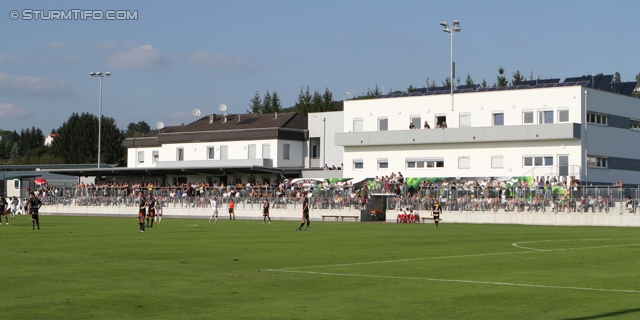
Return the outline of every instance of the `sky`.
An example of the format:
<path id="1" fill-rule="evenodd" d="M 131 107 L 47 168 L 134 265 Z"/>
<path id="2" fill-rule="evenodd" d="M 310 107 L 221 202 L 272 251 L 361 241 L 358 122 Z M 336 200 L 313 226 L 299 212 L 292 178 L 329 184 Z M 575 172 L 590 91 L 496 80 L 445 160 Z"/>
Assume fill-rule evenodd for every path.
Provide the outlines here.
<path id="1" fill-rule="evenodd" d="M 501 66 L 509 77 L 517 70 L 527 76 L 564 78 L 589 74 L 620 72 L 623 81 L 633 81 L 640 70 L 640 44 L 637 34 L 640 29 L 637 1 L 373 1 L 109 1 L 5 1 L 0 2 L 0 129 L 18 131 L 35 126 L 46 134 L 62 125 L 74 112 L 99 114 L 100 79 L 89 76 L 90 72 L 111 72 L 112 76 L 103 80 L 103 115 L 114 118 L 122 130 L 131 122 L 146 121 L 153 129 L 160 120 L 166 126 L 192 122 L 194 109 L 200 109 L 203 116 L 217 112 L 221 103 L 226 104 L 228 113 L 245 113 L 255 93 L 277 92 L 284 108 L 293 106 L 302 87 L 322 92 L 328 87 L 335 100 L 343 100 L 349 90 L 359 95 L 376 86 L 385 91 L 406 90 L 409 85 L 423 88 L 428 77 L 439 85 L 450 73 L 450 37 L 438 23 L 459 20 L 461 29 L 454 37 L 454 58 L 457 76 L 464 80 L 468 74 L 479 84 L 484 78 L 492 86 Z M 45 20 L 40 17 L 63 10 L 100 10 L 103 15 L 112 10 L 126 19 L 100 20 L 93 17 L 64 20 Z"/>

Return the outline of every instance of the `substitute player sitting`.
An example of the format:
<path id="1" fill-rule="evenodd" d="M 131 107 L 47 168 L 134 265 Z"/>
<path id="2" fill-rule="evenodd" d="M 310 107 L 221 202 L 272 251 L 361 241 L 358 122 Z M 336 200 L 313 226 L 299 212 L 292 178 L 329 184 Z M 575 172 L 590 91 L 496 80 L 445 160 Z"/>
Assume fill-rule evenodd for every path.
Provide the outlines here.
<path id="1" fill-rule="evenodd" d="M 405 217 L 405 214 L 402 208 L 399 208 L 398 214 L 397 217 L 396 222 L 399 223 L 403 222 Z"/>

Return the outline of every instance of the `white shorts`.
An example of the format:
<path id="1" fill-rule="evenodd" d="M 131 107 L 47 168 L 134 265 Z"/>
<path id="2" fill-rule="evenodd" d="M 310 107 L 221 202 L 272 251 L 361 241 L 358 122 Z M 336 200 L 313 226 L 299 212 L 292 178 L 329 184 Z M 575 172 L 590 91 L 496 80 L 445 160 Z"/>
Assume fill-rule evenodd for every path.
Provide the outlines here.
<path id="1" fill-rule="evenodd" d="M 215 215 L 219 214 L 218 213 L 217 207 L 216 209 L 213 209 L 212 212 L 212 216 Z"/>

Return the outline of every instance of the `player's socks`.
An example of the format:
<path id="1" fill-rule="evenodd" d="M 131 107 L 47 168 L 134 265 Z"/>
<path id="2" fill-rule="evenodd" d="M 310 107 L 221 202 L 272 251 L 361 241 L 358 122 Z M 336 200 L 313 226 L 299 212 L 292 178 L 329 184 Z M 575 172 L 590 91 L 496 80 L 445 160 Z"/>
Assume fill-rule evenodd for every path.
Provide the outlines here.
<path id="1" fill-rule="evenodd" d="M 153 227 L 154 220 L 152 218 L 150 221 L 150 226 L 148 227 Z"/>
<path id="2" fill-rule="evenodd" d="M 161 223 L 162 217 L 161 216 L 157 218 L 159 219 L 158 223 Z"/>
<path id="3" fill-rule="evenodd" d="M 218 223 L 218 218 L 216 215 L 215 219 L 215 223 Z"/>
<path id="4" fill-rule="evenodd" d="M 308 219 L 307 221 L 307 230 L 308 230 L 310 225 L 310 221 Z"/>
<path id="5" fill-rule="evenodd" d="M 304 223 L 305 222 L 301 223 L 300 227 L 297 229 L 301 230 L 302 228 L 303 226 L 304 228 Z"/>

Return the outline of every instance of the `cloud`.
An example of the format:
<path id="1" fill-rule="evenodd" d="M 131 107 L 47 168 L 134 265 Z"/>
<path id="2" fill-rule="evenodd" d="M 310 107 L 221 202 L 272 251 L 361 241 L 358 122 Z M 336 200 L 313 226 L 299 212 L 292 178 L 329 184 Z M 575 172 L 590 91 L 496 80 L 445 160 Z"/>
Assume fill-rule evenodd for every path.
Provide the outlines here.
<path id="1" fill-rule="evenodd" d="M 224 54 L 214 54 L 203 50 L 199 50 L 189 56 L 190 61 L 194 63 L 201 64 L 210 67 L 220 67 L 229 68 L 242 67 L 246 67 L 246 65 L 243 61 L 236 58 L 230 55 Z"/>
<path id="2" fill-rule="evenodd" d="M 62 42 L 61 41 L 57 42 L 51 42 L 48 44 L 48 48 L 53 49 L 60 49 L 68 47 L 68 45 L 66 42 Z"/>
<path id="3" fill-rule="evenodd" d="M 0 73 L 0 94 L 9 95 L 20 95 L 45 97 L 70 95 L 71 92 L 69 86 L 65 83 L 58 80 L 38 77 L 22 76 L 14 76 L 2 73 Z"/>
<path id="4" fill-rule="evenodd" d="M 9 55 L 9 56 L 1 54 L 0 55 L 0 63 L 6 63 L 4 62 L 13 63 L 21 63 L 25 60 L 21 58 L 21 57 L 13 55 Z"/>
<path id="5" fill-rule="evenodd" d="M 23 108 L 19 107 L 16 104 L 9 102 L 5 103 L 0 103 L 0 118 L 8 119 L 25 117 L 29 114 L 28 111 Z"/>
<path id="6" fill-rule="evenodd" d="M 118 47 L 118 42 L 115 40 L 110 40 L 112 41 L 102 42 L 91 46 L 91 47 L 99 49 L 106 50 L 114 49 Z"/>
<path id="7" fill-rule="evenodd" d="M 119 53 L 107 58 L 106 63 L 110 66 L 122 69 L 154 69 L 168 66 L 169 61 L 157 49 L 152 46 L 147 44 L 138 47 L 125 52 Z"/>

